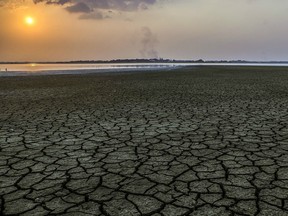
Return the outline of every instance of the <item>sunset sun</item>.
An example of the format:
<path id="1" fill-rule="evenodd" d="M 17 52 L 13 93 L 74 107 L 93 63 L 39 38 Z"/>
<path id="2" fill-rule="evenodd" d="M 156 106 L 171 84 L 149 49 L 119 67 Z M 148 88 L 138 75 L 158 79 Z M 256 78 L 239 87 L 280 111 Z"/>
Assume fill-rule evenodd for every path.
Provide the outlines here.
<path id="1" fill-rule="evenodd" d="M 28 25 L 33 25 L 34 23 L 34 19 L 31 17 L 26 17 L 25 19 L 25 23 Z"/>

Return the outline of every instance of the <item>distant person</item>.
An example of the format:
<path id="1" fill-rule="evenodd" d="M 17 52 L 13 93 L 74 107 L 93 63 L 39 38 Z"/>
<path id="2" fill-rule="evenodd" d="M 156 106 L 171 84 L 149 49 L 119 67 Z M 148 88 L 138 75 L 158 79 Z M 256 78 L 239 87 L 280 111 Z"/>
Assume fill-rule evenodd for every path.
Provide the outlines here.
<path id="1" fill-rule="evenodd" d="M 7 72 L 8 70 L 6 67 L 5 71 Z"/>

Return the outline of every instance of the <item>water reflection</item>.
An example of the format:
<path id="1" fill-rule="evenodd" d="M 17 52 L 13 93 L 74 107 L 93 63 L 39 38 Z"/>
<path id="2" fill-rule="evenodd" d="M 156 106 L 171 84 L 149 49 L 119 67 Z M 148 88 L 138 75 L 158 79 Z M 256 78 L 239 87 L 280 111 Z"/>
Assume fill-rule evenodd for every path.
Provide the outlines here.
<path id="1" fill-rule="evenodd" d="M 237 65 L 246 66 L 288 66 L 288 64 L 259 64 L 253 63 L 241 64 L 237 63 L 233 64 L 229 63 L 117 63 L 95 64 L 43 64 L 32 63 L 28 64 L 0 64 L 0 76 L 9 76 L 28 75 L 32 73 L 33 75 L 37 74 L 41 75 L 48 74 L 69 74 L 103 72 L 113 72 L 135 70 L 139 71 L 143 70 L 164 69 L 185 66 L 213 65 L 226 66 L 239 66 Z M 7 71 L 4 70 L 7 68 Z"/>

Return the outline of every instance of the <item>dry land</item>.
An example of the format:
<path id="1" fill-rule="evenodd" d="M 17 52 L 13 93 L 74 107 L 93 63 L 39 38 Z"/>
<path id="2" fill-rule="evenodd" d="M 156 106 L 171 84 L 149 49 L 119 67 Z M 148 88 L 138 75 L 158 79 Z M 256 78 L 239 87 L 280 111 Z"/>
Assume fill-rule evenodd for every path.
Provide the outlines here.
<path id="1" fill-rule="evenodd" d="M 0 78 L 0 215 L 109 215 L 113 216 L 146 215 L 200 215 L 288 215 L 288 67 L 210 67 L 183 68 L 171 71 L 92 74 L 88 75 L 74 75 L 40 76 Z"/>

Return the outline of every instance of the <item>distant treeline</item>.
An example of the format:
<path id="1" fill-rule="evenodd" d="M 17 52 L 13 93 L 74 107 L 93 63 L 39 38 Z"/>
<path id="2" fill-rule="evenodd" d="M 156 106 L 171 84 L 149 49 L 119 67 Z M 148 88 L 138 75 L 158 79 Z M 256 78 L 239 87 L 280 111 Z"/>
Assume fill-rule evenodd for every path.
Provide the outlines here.
<path id="1" fill-rule="evenodd" d="M 288 62 L 288 61 L 255 61 L 235 60 L 216 60 L 218 61 L 211 60 L 205 61 L 201 59 L 197 60 L 185 60 L 165 59 L 160 58 L 158 59 L 125 59 L 105 60 L 86 60 L 66 61 L 45 62 L 44 61 L 40 62 L 31 62 L 27 61 L 21 62 L 0 62 L 0 64 L 27 64 L 31 63 L 46 64 L 102 64 L 121 63 L 244 63 L 242 64 L 249 63 L 256 63 L 277 64 L 287 64 Z"/>

